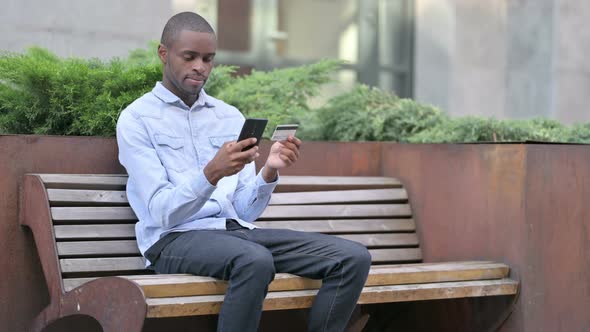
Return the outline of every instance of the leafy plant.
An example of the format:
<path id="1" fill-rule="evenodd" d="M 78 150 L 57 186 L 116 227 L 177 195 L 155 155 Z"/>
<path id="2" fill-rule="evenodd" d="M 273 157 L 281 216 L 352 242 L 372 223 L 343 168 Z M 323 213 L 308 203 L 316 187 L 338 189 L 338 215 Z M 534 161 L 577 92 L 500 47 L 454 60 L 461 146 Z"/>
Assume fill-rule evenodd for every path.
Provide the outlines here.
<path id="1" fill-rule="evenodd" d="M 236 77 L 237 68 L 232 66 L 215 66 L 205 87 L 209 94 L 237 107 L 246 117 L 264 117 L 270 119 L 266 135 L 278 124 L 294 122 L 302 125 L 297 135 L 307 140 L 376 141 L 388 141 L 422 143 L 440 143 L 510 141 L 550 141 L 590 143 L 590 124 L 579 124 L 569 127 L 549 119 L 515 120 L 500 120 L 478 117 L 450 118 L 434 106 L 427 105 L 408 99 L 401 99 L 389 92 L 359 84 L 350 91 L 332 98 L 324 105 L 316 109 L 309 108 L 309 97 L 317 96 L 322 85 L 330 81 L 341 62 L 334 60 L 324 60 L 313 64 L 264 72 L 254 70 L 250 75 Z M 152 89 L 156 81 L 162 78 L 161 64 L 156 52 L 158 42 L 152 42 L 147 49 L 133 50 L 127 58 L 104 61 L 96 59 L 60 58 L 45 49 L 34 47 L 21 54 L 0 52 L 0 133 L 113 136 L 120 112 L 134 100 Z"/>
<path id="2" fill-rule="evenodd" d="M 336 60 L 324 60 L 313 64 L 290 68 L 278 69 L 267 72 L 253 70 L 251 74 L 246 76 L 235 78 L 233 82 L 226 84 L 215 91 L 214 95 L 225 102 L 235 106 L 247 117 L 260 117 L 269 119 L 265 136 L 268 136 L 277 124 L 296 122 L 307 113 L 311 111 L 308 105 L 308 98 L 318 95 L 320 86 L 332 80 L 330 75 L 338 68 L 340 62 Z"/>
<path id="3" fill-rule="evenodd" d="M 432 106 L 421 104 L 409 99 L 401 99 L 392 94 L 377 88 L 372 88 L 365 85 L 358 85 L 350 92 L 333 98 L 323 107 L 318 110 L 317 120 L 321 125 L 316 136 L 320 139 L 325 140 L 358 141 L 356 140 L 377 141 L 382 140 L 404 142 L 408 141 L 410 137 L 442 122 L 446 117 L 441 111 Z"/>

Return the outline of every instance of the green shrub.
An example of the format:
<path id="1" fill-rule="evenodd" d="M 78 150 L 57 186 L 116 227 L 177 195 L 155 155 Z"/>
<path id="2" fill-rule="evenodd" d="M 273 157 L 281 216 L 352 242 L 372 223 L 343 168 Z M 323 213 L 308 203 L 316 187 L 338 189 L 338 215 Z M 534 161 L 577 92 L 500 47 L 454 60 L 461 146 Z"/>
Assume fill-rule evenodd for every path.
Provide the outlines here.
<path id="1" fill-rule="evenodd" d="M 407 142 L 409 138 L 418 133 L 442 122 L 446 117 L 441 111 L 434 107 L 428 105 L 424 105 L 408 99 L 401 99 L 392 94 L 377 88 L 372 88 L 365 85 L 357 85 L 351 92 L 334 97 L 323 107 L 318 110 L 316 121 L 320 124 L 318 131 L 315 135 L 318 139 L 325 140 L 350 141 L 388 141 Z"/>
<path id="2" fill-rule="evenodd" d="M 61 59 L 48 51 L 40 48 L 32 48 L 23 54 L 13 54 L 7 53 L 0 55 L 0 127 L 5 132 L 26 134 L 87 135 L 95 135 L 110 136 L 114 135 L 114 127 L 120 111 L 136 98 L 151 89 L 155 81 L 161 78 L 160 66 L 155 64 L 145 65 L 132 65 L 118 58 L 105 62 L 95 59 L 79 59 L 75 58 Z"/>
<path id="3" fill-rule="evenodd" d="M 311 111 L 308 105 L 309 98 L 317 95 L 321 85 L 331 81 L 331 75 L 338 67 L 341 62 L 334 60 L 324 60 L 313 64 L 289 68 L 277 69 L 267 72 L 253 70 L 250 75 L 236 78 L 230 83 L 225 85 L 214 93 L 216 97 L 238 108 L 246 117 L 265 118 L 269 119 L 265 136 L 269 137 L 276 124 L 299 123 L 302 118 Z"/>
<path id="4" fill-rule="evenodd" d="M 162 76 L 161 65 L 156 53 L 157 43 L 152 43 L 149 49 L 133 50 L 127 59 L 114 59 L 107 61 L 92 59 L 60 58 L 45 49 L 32 48 L 23 54 L 4 53 L 0 55 L 0 133 L 114 136 L 116 122 L 121 111 L 134 100 L 152 89 L 154 85 Z M 303 113 L 308 111 L 307 98 L 317 95 L 320 85 L 328 81 L 331 73 L 338 67 L 338 61 L 327 60 L 310 65 L 264 72 L 254 71 L 251 75 L 241 78 L 235 78 L 236 66 L 218 66 L 213 70 L 206 87 L 208 93 L 238 107 L 247 117 L 269 117 L 268 134 L 276 124 L 294 120 Z"/>
<path id="5" fill-rule="evenodd" d="M 468 116 L 460 118 L 448 118 L 444 121 L 410 138 L 409 142 L 420 143 L 450 143 L 473 142 L 508 142 L 535 141 L 558 142 L 566 142 L 570 136 L 568 128 L 553 120 L 543 119 L 519 120 L 498 120 L 494 119 Z"/>
<path id="6" fill-rule="evenodd" d="M 232 66 L 216 66 L 212 72 L 206 87 L 209 94 L 237 107 L 246 117 L 266 117 L 270 121 L 265 135 L 269 136 L 275 125 L 294 122 L 301 124 L 298 136 L 306 140 L 385 141 L 428 143 L 487 142 L 496 141 L 537 141 L 590 143 L 590 124 L 579 124 L 569 127 L 549 119 L 517 120 L 500 120 L 478 117 L 450 118 L 435 107 L 400 98 L 388 92 L 358 84 L 352 91 L 336 96 L 317 109 L 311 109 L 306 101 L 317 95 L 322 84 L 329 82 L 341 63 L 335 60 L 324 60 L 314 64 L 265 72 L 257 71 L 242 77 L 235 77 L 237 68 Z M 22 54 L 0 53 L 0 133 L 113 136 L 119 113 L 131 102 L 150 90 L 162 76 L 161 65 L 156 52 L 158 42 L 152 42 L 147 49 L 133 50 L 127 58 L 102 61 L 96 59 L 60 58 L 43 48 L 31 48 Z"/>

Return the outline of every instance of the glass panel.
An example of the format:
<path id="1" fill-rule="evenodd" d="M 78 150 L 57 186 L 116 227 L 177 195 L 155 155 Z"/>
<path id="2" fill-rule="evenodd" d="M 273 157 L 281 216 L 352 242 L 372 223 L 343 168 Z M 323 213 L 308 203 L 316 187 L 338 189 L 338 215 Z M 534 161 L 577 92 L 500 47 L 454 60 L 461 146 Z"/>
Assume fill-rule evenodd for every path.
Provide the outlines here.
<path id="1" fill-rule="evenodd" d="M 335 58 L 349 61 L 355 64 L 358 60 L 358 11 L 357 0 L 300 0 L 296 1 L 290 0 L 278 0 L 278 28 L 280 33 L 276 39 L 276 54 L 281 57 L 305 61 L 316 60 L 323 58 Z"/>
<path id="2" fill-rule="evenodd" d="M 220 50 L 233 51 L 249 51 L 251 48 L 251 0 L 217 0 L 217 23 L 218 47 Z"/>

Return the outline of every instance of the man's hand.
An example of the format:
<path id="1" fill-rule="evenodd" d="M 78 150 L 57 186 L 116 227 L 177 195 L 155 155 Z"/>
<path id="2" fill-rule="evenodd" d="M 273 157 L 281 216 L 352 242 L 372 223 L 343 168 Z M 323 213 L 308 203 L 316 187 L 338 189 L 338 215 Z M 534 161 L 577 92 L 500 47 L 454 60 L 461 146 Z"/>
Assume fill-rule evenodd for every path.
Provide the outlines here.
<path id="1" fill-rule="evenodd" d="M 274 143 L 271 147 L 269 155 L 264 168 L 262 176 L 266 182 L 274 182 L 277 176 L 277 170 L 283 168 L 293 165 L 299 159 L 299 148 L 301 144 L 301 140 L 293 136 L 289 136 L 287 140 Z"/>
<path id="2" fill-rule="evenodd" d="M 246 151 L 241 150 L 256 143 L 256 138 L 250 138 L 237 142 L 227 142 L 223 144 L 213 159 L 206 166 L 203 171 L 205 176 L 210 183 L 215 186 L 224 177 L 234 175 L 243 169 L 245 165 L 255 160 L 259 156 L 258 149 L 258 145 Z"/>

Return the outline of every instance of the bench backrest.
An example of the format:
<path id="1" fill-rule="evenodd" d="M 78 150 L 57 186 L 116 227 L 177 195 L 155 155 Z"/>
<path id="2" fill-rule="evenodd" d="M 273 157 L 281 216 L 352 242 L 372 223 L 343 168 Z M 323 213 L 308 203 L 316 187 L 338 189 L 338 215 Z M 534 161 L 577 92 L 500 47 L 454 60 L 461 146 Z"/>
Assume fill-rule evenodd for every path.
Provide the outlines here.
<path id="1" fill-rule="evenodd" d="M 373 264 L 421 262 L 421 253 L 407 194 L 399 181 L 393 178 L 369 177 L 286 176 L 282 176 L 278 187 L 273 195 L 269 206 L 256 223 L 261 227 L 285 228 L 331 234 L 359 242 L 368 247 L 373 258 Z M 38 174 L 38 178 L 44 184 L 52 226 L 55 251 L 62 280 L 62 291 L 68 291 L 87 281 L 100 276 L 136 274 L 151 274 L 145 267 L 145 262 L 136 245 L 134 227 L 137 219 L 127 201 L 125 190 L 127 177 L 122 175 L 82 175 Z"/>

